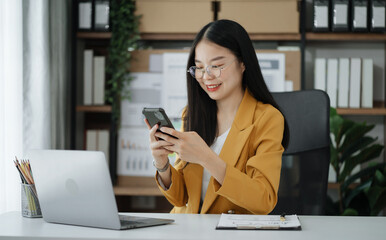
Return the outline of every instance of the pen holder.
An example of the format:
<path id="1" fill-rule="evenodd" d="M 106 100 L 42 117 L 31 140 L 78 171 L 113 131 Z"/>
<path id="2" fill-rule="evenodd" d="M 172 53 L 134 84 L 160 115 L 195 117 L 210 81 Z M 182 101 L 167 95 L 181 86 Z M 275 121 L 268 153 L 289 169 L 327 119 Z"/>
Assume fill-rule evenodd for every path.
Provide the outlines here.
<path id="1" fill-rule="evenodd" d="M 22 216 L 25 217 L 33 218 L 42 217 L 42 215 L 41 210 L 36 191 L 35 186 L 34 184 L 21 184 L 21 208 Z"/>

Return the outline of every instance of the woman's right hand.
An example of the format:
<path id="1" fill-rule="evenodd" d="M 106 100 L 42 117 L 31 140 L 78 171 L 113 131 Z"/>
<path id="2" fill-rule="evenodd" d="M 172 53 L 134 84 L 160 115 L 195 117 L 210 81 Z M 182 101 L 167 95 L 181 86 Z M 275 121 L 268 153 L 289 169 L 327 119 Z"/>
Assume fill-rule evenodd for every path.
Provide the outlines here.
<path id="1" fill-rule="evenodd" d="M 158 128 L 158 124 L 157 124 L 152 127 L 150 125 L 147 120 L 146 118 L 145 121 L 150 131 L 149 132 L 150 149 L 157 168 L 162 168 L 169 162 L 168 155 L 174 153 L 164 148 L 164 146 L 172 146 L 173 144 L 163 140 L 158 140 L 158 139 L 155 135 L 156 132 Z"/>

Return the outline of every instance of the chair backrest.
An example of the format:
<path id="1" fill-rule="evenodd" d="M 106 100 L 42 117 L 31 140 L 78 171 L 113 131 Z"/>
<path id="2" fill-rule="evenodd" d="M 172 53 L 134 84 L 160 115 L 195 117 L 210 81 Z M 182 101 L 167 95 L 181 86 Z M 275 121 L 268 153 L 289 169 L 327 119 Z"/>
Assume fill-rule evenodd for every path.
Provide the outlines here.
<path id="1" fill-rule="evenodd" d="M 312 215 L 321 215 L 325 214 L 325 208 L 327 192 L 328 177 L 330 158 L 329 121 L 330 102 L 328 96 L 324 91 L 316 90 L 299 91 L 276 93 L 272 94 L 279 107 L 286 119 L 289 129 L 289 143 L 287 148 L 283 154 L 282 169 L 278 197 L 278 202 L 272 214 L 280 214 L 284 212 L 287 214 Z"/>

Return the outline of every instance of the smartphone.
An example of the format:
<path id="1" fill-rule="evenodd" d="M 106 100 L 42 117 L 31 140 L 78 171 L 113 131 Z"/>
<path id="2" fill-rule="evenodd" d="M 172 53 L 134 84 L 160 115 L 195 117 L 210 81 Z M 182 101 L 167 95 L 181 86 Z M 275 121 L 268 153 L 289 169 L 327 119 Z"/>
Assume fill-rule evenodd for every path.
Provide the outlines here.
<path id="1" fill-rule="evenodd" d="M 157 131 L 161 131 L 159 130 L 161 127 L 165 127 L 174 128 L 171 122 L 163 108 L 143 108 L 142 114 L 145 116 L 149 123 L 152 128 L 155 124 L 158 124 L 159 126 Z"/>

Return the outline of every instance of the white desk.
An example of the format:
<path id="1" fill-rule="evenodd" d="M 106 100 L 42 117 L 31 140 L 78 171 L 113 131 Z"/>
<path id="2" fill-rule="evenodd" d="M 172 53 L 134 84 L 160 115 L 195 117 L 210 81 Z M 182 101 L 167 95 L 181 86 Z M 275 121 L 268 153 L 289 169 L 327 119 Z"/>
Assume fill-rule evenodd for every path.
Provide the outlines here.
<path id="1" fill-rule="evenodd" d="M 25 218 L 21 216 L 20 212 L 10 212 L 0 215 L 0 239 L 98 239 L 165 239 L 169 240 L 174 239 L 217 239 L 224 240 L 228 239 L 237 240 L 247 239 L 278 240 L 309 240 L 313 239 L 330 240 L 340 240 L 344 239 L 355 240 L 386 239 L 386 217 L 340 217 L 318 216 L 299 216 L 302 226 L 302 231 L 264 230 L 214 230 L 219 220 L 219 215 L 177 214 L 162 214 L 138 213 L 130 215 L 138 215 L 150 217 L 167 218 L 175 219 L 174 224 L 139 229 L 125 230 L 120 231 L 46 223 L 42 218 L 34 219 Z"/>

